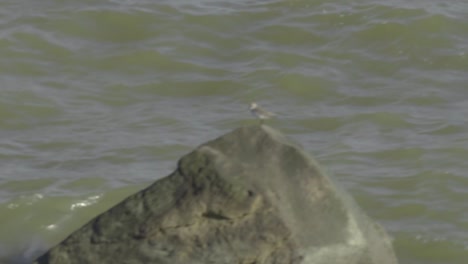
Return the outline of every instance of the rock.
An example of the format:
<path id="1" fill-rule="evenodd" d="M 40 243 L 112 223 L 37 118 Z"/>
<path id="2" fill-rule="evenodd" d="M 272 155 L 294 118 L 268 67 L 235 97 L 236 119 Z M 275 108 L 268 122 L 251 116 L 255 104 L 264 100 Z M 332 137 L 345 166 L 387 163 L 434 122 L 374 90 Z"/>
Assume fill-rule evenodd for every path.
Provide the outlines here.
<path id="1" fill-rule="evenodd" d="M 176 171 L 145 189 L 129 197 L 111 209 L 92 220 L 42 256 L 34 264 L 50 264 L 119 263 L 134 264 L 145 263 L 168 264 L 318 264 L 397 264 L 389 237 L 381 227 L 366 216 L 343 190 L 339 189 L 319 168 L 315 161 L 299 147 L 268 126 L 253 126 L 240 128 L 219 138 L 202 145 L 180 160 Z"/>

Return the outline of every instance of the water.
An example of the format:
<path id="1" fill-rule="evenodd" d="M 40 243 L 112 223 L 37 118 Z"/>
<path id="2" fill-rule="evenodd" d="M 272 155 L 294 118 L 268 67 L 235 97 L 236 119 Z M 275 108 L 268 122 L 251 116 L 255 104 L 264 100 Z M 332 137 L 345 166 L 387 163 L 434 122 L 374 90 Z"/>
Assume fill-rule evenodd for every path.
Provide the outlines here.
<path id="1" fill-rule="evenodd" d="M 394 246 L 401 263 L 465 263 L 468 258 L 468 166 L 465 161 L 468 154 L 468 54 L 468 5 L 463 1 L 354 1 L 344 4 L 339 1 L 165 1 L 125 0 L 101 1 L 7 1 L 0 3 L 0 180 L 0 256 L 18 262 L 55 243 L 99 213 L 135 191 L 168 174 L 175 168 L 177 159 L 198 145 L 240 126 L 254 123 L 248 112 L 248 102 L 255 100 L 266 108 L 279 114 L 280 118 L 270 124 L 300 143 L 352 194 L 367 213 L 384 225 L 394 239 Z"/>

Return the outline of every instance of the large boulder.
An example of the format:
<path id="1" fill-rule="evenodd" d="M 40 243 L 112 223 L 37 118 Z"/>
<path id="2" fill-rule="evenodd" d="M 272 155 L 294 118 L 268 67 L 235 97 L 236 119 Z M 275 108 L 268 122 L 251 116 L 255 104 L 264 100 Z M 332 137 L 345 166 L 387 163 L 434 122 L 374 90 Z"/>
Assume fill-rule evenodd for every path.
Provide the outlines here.
<path id="1" fill-rule="evenodd" d="M 146 263 L 165 264 L 300 264 L 393 264 L 397 263 L 388 235 L 380 226 L 366 216 L 354 203 L 351 198 L 320 170 L 315 161 L 299 147 L 268 126 L 252 126 L 239 128 L 219 138 L 204 144 L 179 160 L 176 171 L 145 189 L 129 197 L 111 209 L 97 217 L 76 231 L 62 242 L 36 260 L 35 264 L 83 264 L 88 263 L 113 264 L 117 263 L 134 264 Z"/>

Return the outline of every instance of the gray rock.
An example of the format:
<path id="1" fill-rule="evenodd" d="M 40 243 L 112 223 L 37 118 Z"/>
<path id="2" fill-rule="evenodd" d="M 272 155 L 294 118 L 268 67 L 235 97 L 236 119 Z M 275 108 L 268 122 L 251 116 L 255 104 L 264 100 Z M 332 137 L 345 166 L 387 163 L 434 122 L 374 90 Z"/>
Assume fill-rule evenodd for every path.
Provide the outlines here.
<path id="1" fill-rule="evenodd" d="M 389 237 L 383 229 L 364 214 L 344 191 L 339 189 L 319 168 L 315 161 L 299 147 L 268 126 L 253 126 L 240 128 L 219 138 L 202 145 L 180 160 L 176 171 L 145 189 L 127 198 L 119 204 L 95 218 L 35 261 L 36 264 L 61 264 L 110 263 L 136 264 L 145 263 L 168 264 L 330 264 L 397 264 Z"/>

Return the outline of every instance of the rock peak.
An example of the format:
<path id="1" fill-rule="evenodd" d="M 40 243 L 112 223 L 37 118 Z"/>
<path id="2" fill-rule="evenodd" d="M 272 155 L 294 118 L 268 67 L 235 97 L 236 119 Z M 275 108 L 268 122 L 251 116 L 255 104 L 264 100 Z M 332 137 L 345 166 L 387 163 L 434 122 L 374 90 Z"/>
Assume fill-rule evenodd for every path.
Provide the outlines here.
<path id="1" fill-rule="evenodd" d="M 322 172 L 315 161 L 297 145 L 272 128 L 264 125 L 240 127 L 225 135 L 201 145 L 179 160 L 177 169 L 170 175 L 157 181 L 147 188 L 131 196 L 86 224 L 37 260 L 35 264 L 110 263 L 161 263 L 196 264 L 200 263 L 267 264 L 274 263 L 301 264 L 393 264 L 397 263 L 389 239 L 384 230 L 359 210 L 350 197 Z"/>

